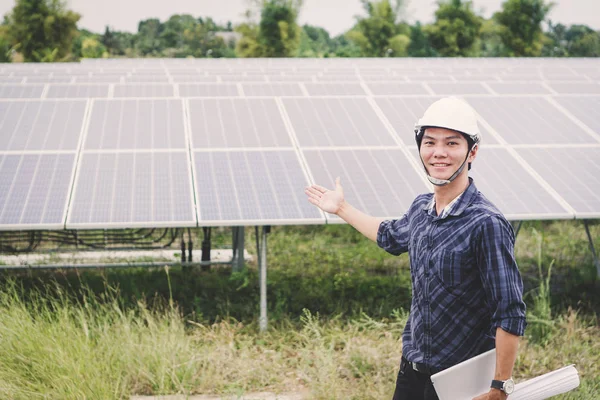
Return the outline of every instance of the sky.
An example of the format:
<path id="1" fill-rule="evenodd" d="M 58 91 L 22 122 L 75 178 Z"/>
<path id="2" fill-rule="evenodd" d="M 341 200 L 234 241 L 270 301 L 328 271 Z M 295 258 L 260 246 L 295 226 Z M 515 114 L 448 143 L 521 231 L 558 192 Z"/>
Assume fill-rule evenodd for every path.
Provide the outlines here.
<path id="1" fill-rule="evenodd" d="M 163 22 L 174 14 L 190 14 L 196 17 L 211 17 L 220 24 L 230 21 L 234 24 L 244 21 L 244 11 L 250 7 L 250 0 L 70 0 L 66 0 L 68 8 L 79 13 L 82 17 L 78 24 L 78 28 L 84 28 L 97 33 L 103 33 L 107 24 L 112 30 L 136 32 L 139 21 L 150 18 L 158 18 Z M 304 0 L 299 17 L 299 23 L 323 27 L 333 36 L 343 33 L 353 25 L 357 15 L 366 15 L 359 0 Z M 549 15 L 550 20 L 568 25 L 577 23 L 587 25 L 600 31 L 600 0 L 554 0 L 555 5 Z M 424 23 L 433 22 L 434 12 L 437 7 L 435 0 L 413 0 L 407 2 L 406 18 L 410 23 L 418 20 Z M 488 19 L 495 11 L 500 10 L 503 0 L 472 0 L 474 10 Z M 0 0 L 0 15 L 4 15 L 14 7 L 16 0 Z"/>

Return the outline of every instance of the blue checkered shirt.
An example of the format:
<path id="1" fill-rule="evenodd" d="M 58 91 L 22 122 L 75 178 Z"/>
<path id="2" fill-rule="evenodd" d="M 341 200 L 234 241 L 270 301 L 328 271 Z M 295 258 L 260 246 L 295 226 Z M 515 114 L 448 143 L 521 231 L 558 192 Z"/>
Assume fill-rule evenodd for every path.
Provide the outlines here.
<path id="1" fill-rule="evenodd" d="M 470 177 L 470 186 L 438 216 L 431 193 L 417 196 L 408 211 L 401 219 L 383 221 L 378 228 L 377 244 L 391 254 L 398 255 L 408 251 L 411 265 L 412 289 L 412 301 L 409 317 L 403 335 L 403 354 L 409 361 L 423 363 L 432 368 L 447 368 L 495 347 L 495 333 L 497 326 L 514 335 L 522 336 L 526 327 L 525 314 L 525 305 L 522 299 L 523 284 L 514 255 L 514 232 L 512 227 L 497 208 L 478 191 Z"/>

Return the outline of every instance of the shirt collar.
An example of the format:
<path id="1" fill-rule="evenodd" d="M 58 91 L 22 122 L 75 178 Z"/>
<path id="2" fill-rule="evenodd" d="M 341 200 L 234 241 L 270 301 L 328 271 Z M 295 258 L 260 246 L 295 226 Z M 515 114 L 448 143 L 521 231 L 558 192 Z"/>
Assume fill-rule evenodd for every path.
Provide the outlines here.
<path id="1" fill-rule="evenodd" d="M 466 190 L 461 193 L 446 206 L 439 217 L 441 219 L 445 218 L 450 215 L 455 216 L 460 216 L 472 202 L 478 192 L 473 179 L 469 176 L 469 185 Z M 435 204 L 435 197 L 433 194 L 431 199 L 423 208 L 430 215 L 434 216 Z"/>

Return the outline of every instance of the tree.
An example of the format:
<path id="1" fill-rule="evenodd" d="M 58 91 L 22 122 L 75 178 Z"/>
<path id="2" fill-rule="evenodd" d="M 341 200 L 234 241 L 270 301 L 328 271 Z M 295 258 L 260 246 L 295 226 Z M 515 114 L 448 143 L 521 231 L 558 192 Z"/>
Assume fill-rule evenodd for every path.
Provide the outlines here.
<path id="1" fill-rule="evenodd" d="M 248 21 L 239 25 L 235 30 L 242 35 L 236 46 L 236 54 L 241 57 L 287 57 L 296 55 L 301 39 L 301 30 L 297 23 L 297 16 L 302 4 L 302 0 L 263 0 L 260 4 L 260 20 L 258 24 L 252 21 L 252 13 L 247 10 L 246 15 Z"/>
<path id="2" fill-rule="evenodd" d="M 307 25 L 303 25 L 301 33 L 301 38 L 297 56 L 304 57 L 319 57 L 328 56 L 331 51 L 332 53 L 332 41 L 328 33 L 325 29 L 318 27 Z"/>
<path id="3" fill-rule="evenodd" d="M 493 18 L 483 21 L 480 31 L 480 56 L 485 57 L 499 57 L 506 53 L 500 33 L 502 28 Z"/>
<path id="4" fill-rule="evenodd" d="M 495 13 L 493 17 L 501 26 L 500 34 L 505 50 L 505 55 L 510 56 L 540 56 L 544 43 L 544 39 L 541 25 L 553 4 L 547 4 L 542 0 L 507 0 L 502 5 L 502 11 Z"/>
<path id="5" fill-rule="evenodd" d="M 418 20 L 415 25 L 410 27 L 410 43 L 407 50 L 409 57 L 434 57 L 438 55 L 437 51 L 431 46 L 428 36 L 422 27 Z"/>
<path id="6" fill-rule="evenodd" d="M 287 57 L 294 56 L 300 42 L 300 29 L 296 22 L 298 12 L 301 6 L 301 0 L 268 0 L 263 5 L 259 27 L 258 42 L 263 48 L 263 54 L 267 57 Z"/>
<path id="7" fill-rule="evenodd" d="M 362 55 L 367 56 L 381 57 L 390 55 L 395 56 L 403 56 L 407 55 L 407 49 L 410 42 L 410 30 L 407 24 L 398 24 L 398 17 L 403 6 L 403 0 L 397 0 L 393 5 L 390 0 L 372 1 L 362 0 L 363 6 L 368 15 L 365 19 L 359 17 L 356 26 L 346 34 L 347 38 L 354 43 L 361 49 Z"/>
<path id="8" fill-rule="evenodd" d="M 425 27 L 425 30 L 429 37 L 432 47 L 436 49 L 441 56 L 451 57 L 462 56 L 476 56 L 478 52 L 476 44 L 479 38 L 479 33 L 482 23 L 482 18 L 476 15 L 472 9 L 472 1 L 451 0 L 447 2 L 439 1 L 438 8 L 435 13 L 436 20 L 433 24 Z"/>
<path id="9" fill-rule="evenodd" d="M 600 56 L 600 32 L 596 32 L 588 26 L 576 24 L 569 27 L 569 28 L 565 33 L 565 38 L 567 42 L 569 56 L 578 57 L 596 57 Z"/>
<path id="10" fill-rule="evenodd" d="M 73 40 L 77 34 L 77 24 L 81 15 L 66 9 L 64 4 L 59 0 L 16 0 L 15 6 L 7 19 L 11 40 L 18 48 L 22 54 L 25 61 L 54 61 L 65 60 L 69 56 Z"/>
<path id="11" fill-rule="evenodd" d="M 162 49 L 160 35 L 162 31 L 162 27 L 160 21 L 154 18 L 138 22 L 138 32 L 136 36 L 136 49 L 143 55 L 159 55 Z"/>
<path id="12" fill-rule="evenodd" d="M 102 58 L 107 51 L 103 44 L 99 41 L 93 38 L 89 37 L 83 40 L 82 45 L 82 57 L 87 58 Z"/>

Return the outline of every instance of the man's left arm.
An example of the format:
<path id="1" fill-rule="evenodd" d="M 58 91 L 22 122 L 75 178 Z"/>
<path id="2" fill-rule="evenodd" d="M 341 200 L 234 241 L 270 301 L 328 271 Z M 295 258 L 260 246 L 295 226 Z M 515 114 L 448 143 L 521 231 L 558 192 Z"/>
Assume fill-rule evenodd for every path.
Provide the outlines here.
<path id="1" fill-rule="evenodd" d="M 522 299 L 522 282 L 514 255 L 514 234 L 510 225 L 503 217 L 493 216 L 484 221 L 478 240 L 477 258 L 483 285 L 486 292 L 486 301 L 492 309 L 492 323 L 496 328 L 496 369 L 494 379 L 503 381 L 512 377 L 512 373 L 518 349 L 519 337 L 523 335 L 526 326 L 525 315 L 525 305 Z M 504 399 L 508 396 L 502 391 L 497 389 L 492 389 L 487 393 L 475 399 L 479 400 L 489 400 Z"/>
<path id="2" fill-rule="evenodd" d="M 517 353 L 519 341 L 519 337 L 511 333 L 505 331 L 499 327 L 496 330 L 496 366 L 494 379 L 504 381 L 512 377 L 513 369 Z M 507 396 L 502 390 L 491 388 L 489 392 L 477 397 L 475 400 L 503 400 L 507 398 Z"/>

